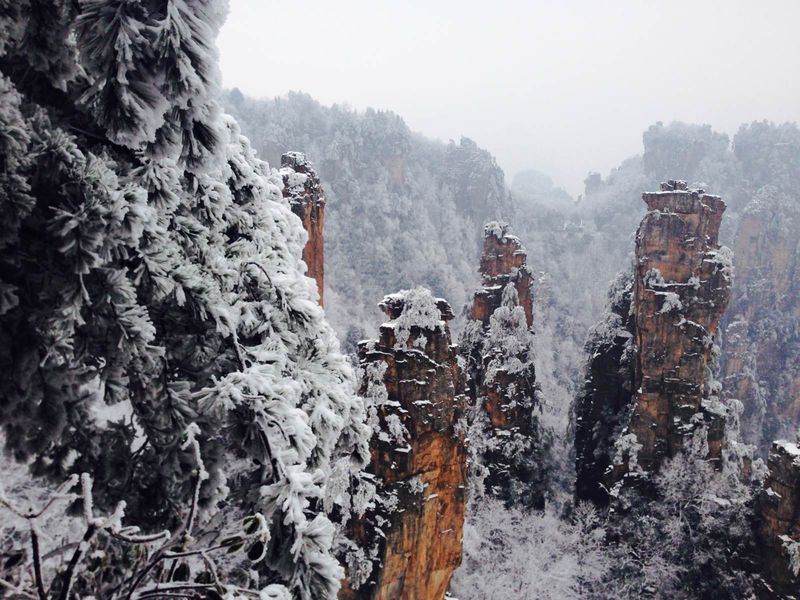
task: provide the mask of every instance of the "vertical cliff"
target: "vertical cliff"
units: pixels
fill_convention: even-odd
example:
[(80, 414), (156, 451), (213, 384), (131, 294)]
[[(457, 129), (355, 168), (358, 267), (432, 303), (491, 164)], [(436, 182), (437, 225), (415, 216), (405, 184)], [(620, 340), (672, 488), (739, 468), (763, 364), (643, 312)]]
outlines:
[(793, 434), (800, 422), (800, 244), (800, 206), (795, 199), (769, 186), (759, 190), (742, 215), (735, 240), (736, 264), (736, 279), (731, 304), (725, 323), (725, 340), (721, 373), (725, 396), (740, 400), (744, 406), (742, 421), (745, 440), (758, 446), (762, 453), (766, 453), (771, 440)]
[(761, 598), (773, 600), (800, 597), (800, 449), (796, 444), (785, 441), (775, 441), (772, 446), (768, 461), (769, 472), (763, 489), (757, 500), (759, 556), (762, 568), (762, 580), (757, 588)]
[(359, 358), (362, 375), (361, 393), (366, 399), (374, 434), (371, 443), (371, 460), (368, 470), (375, 478), (377, 499), (374, 507), (351, 525), (351, 534), (358, 547), (348, 555), (348, 578), (340, 595), (341, 599), (442, 599), (446, 594), (452, 574), (461, 561), (461, 543), (466, 500), (466, 440), (460, 422), (465, 410), (461, 378), (447, 323), (453, 316), (449, 305), (443, 300), (433, 298), (427, 290), (419, 288), (387, 296), (380, 305), (390, 320), (381, 326), (379, 339), (359, 344)]
[[(729, 298), (732, 277), (731, 252), (718, 244), (719, 229), (725, 204), (719, 197), (688, 189), (684, 182), (670, 180), (659, 192), (642, 194), (647, 210), (637, 232), (632, 284), (616, 291), (609, 319), (590, 344), (591, 356), (586, 388), (574, 407), (579, 498), (603, 498), (603, 492), (628, 474), (637, 475), (656, 472), (664, 458), (674, 456), (688, 441), (699, 442), (707, 459), (720, 463), (727, 411), (718, 398), (719, 386), (713, 375), (718, 352), (714, 339)], [(607, 471), (599, 482), (599, 471), (608, 464)]]
[(639, 448), (635, 455), (638, 466), (647, 471), (656, 470), (663, 458), (674, 455), (699, 425), (708, 428), (709, 457), (720, 460), (724, 425), (724, 410), (716, 397), (718, 391), (711, 372), (715, 334), (729, 300), (732, 272), (730, 251), (719, 247), (718, 235), (725, 204), (719, 197), (687, 189), (684, 182), (669, 182), (659, 192), (642, 194), (648, 210), (637, 231), (633, 289), (633, 306), (635, 359), (634, 406), (627, 432), (635, 436)]
[(532, 322), (532, 273), (526, 263), (526, 253), (519, 240), (509, 233), (507, 225), (493, 222), (484, 227), (484, 246), (480, 264), (483, 286), (475, 292), (473, 302), (467, 312), (469, 320), (459, 342), (473, 411), (471, 420), (470, 437), (474, 458), (473, 471), (486, 490), (511, 505), (543, 508), (545, 492), (544, 437), (541, 432), (536, 412), (538, 403), (534, 361)]
[(608, 294), (608, 309), (605, 318), (592, 328), (586, 346), (587, 354), (590, 358), (587, 367), (586, 378), (580, 395), (573, 404), (573, 415), (576, 479), (576, 497), (603, 506), (608, 503), (608, 472), (615, 454), (614, 444), (619, 437), (630, 413), (633, 388), (633, 318), (631, 308), (633, 282), (630, 272), (622, 272), (613, 283)]
[(289, 152), (282, 155), (280, 173), (284, 182), (283, 196), (288, 199), (292, 210), (301, 220), (308, 235), (308, 240), (303, 251), (303, 259), (307, 266), (307, 276), (316, 280), (320, 306), (324, 304), (324, 223), (325, 197), (318, 177), (314, 169), (301, 152)]

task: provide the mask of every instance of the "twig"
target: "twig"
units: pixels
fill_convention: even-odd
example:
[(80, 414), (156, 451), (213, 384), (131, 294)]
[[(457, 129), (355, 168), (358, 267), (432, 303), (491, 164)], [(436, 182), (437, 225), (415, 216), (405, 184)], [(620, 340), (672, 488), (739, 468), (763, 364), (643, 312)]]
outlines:
[(36, 529), (32, 520), (29, 521), (31, 538), (33, 566), (36, 589), (40, 600), (47, 600), (47, 595), (44, 588), (41, 566), (41, 558), (38, 535)]
[(143, 598), (158, 596), (171, 592), (182, 591), (180, 590), (188, 591), (213, 589), (215, 584), (181, 583), (177, 583), (175, 584), (165, 584), (143, 590), (135, 595), (136, 600)]
[(68, 600), (72, 585), (76, 567), (82, 556), (85, 548), (88, 547), (89, 542), (97, 531), (97, 527), (94, 523), (90, 523), (81, 541), (73, 554), (67, 569), (64, 575), (62, 589), (58, 600)]
[[(191, 596), (187, 596), (187, 593), (178, 591), (177, 592), (163, 591), (163, 590), (158, 593), (158, 598), (178, 598), (182, 600), (193, 599), (202, 600), (203, 596), (200, 595), (196, 592), (191, 592)], [(147, 597), (153, 597), (152, 595)]]
[(222, 588), (222, 584), (219, 578), (218, 572), (215, 564), (208, 556), (205, 552), (201, 552), (201, 556), (206, 565), (213, 577), (215, 583), (218, 587)]
[(162, 560), (167, 557), (162, 553), (163, 551), (163, 547), (157, 550), (154, 557), (136, 577), (135, 573), (130, 579), (132, 582), (127, 594), (124, 600), (131, 600), (134, 592), (150, 571)]
[(16, 586), (9, 582), (1, 578), (0, 579), (0, 586), (5, 588), (22, 597), (27, 598), (33, 600), (40, 600), (35, 596), (23, 591)]

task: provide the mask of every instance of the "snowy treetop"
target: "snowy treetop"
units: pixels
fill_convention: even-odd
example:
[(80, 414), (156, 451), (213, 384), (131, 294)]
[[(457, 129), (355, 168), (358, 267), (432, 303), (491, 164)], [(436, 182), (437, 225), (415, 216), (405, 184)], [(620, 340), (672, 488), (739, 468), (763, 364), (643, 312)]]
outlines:
[(394, 328), (397, 346), (404, 347), (410, 336), (412, 328), (433, 332), (440, 332), (444, 330), (446, 320), (452, 319), (453, 313), (448, 303), (443, 298), (435, 298), (427, 288), (421, 287), (416, 287), (385, 296), (379, 306), (391, 319), (386, 325)]
[(510, 227), (508, 223), (497, 221), (492, 221), (484, 224), (484, 238), (492, 236), (501, 242), (514, 241), (521, 245), (519, 238), (509, 232)]
[(775, 449), (785, 452), (787, 454), (796, 458), (800, 458), (800, 446), (796, 443), (791, 442), (786, 440), (776, 440), (773, 445)]

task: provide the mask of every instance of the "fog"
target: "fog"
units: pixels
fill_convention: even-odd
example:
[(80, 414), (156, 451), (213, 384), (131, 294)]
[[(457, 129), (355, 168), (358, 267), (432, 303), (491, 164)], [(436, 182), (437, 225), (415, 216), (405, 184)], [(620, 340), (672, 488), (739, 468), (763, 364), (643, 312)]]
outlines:
[(346, 103), (354, 107), (389, 109), (400, 114), (413, 130), (445, 140), (468, 136), (494, 153), (508, 177), (524, 168), (540, 169), (573, 194), (582, 191), (582, 181), (589, 169), (604, 172), (641, 149), (641, 131), (658, 120), (707, 123), (732, 135), (741, 123), (763, 118), (779, 122), (800, 120), (800, 37), (797, 33), (800, 5), (796, 0), (753, 1), (590, 2), (502, 2), (493, 6), (477, 1), (338, 2), (235, 0), (219, 40), (224, 84), (254, 96), (271, 97), (293, 90), (307, 92), (323, 103)]

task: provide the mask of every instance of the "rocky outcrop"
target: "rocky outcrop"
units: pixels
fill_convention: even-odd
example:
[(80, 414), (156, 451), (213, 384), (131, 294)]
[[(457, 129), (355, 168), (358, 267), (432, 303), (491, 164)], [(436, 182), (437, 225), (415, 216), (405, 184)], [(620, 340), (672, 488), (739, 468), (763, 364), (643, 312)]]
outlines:
[(646, 471), (656, 470), (664, 457), (675, 455), (698, 426), (703, 424), (708, 430), (709, 459), (720, 460), (725, 411), (714, 395), (720, 390), (713, 387), (711, 369), (717, 328), (728, 303), (732, 279), (731, 252), (718, 245), (719, 229), (725, 204), (719, 197), (687, 189), (684, 182), (669, 182), (659, 192), (642, 194), (648, 210), (637, 232), (633, 289), (633, 306), (635, 359), (634, 406), (627, 432), (636, 436), (638, 466)]
[[(629, 474), (636, 476), (656, 472), (664, 459), (678, 453), (689, 441), (702, 447), (706, 459), (720, 463), (727, 413), (718, 396), (720, 386), (713, 378), (718, 351), (713, 340), (728, 302), (732, 278), (731, 251), (718, 245), (719, 226), (726, 205), (719, 197), (688, 189), (684, 182), (670, 180), (659, 192), (642, 194), (648, 210), (637, 231), (633, 278), (629, 293), (623, 290), (614, 301), (610, 320), (594, 346), (585, 390), (574, 406), (579, 497), (594, 498)], [(630, 298), (629, 316), (624, 313), (627, 302), (626, 293)], [(599, 471), (605, 466), (607, 470), (599, 482)]]
[(486, 325), (494, 312), (501, 304), (504, 288), (510, 282), (517, 292), (518, 304), (524, 309), (527, 326), (531, 328), (533, 321), (531, 286), (533, 282), (532, 273), (526, 265), (526, 253), (519, 239), (508, 232), (508, 225), (492, 221), (484, 227), (483, 252), (480, 261), (480, 270), (483, 288), (475, 293), (469, 317)]
[(774, 188), (766, 187), (759, 190), (742, 215), (735, 240), (736, 276), (731, 305), (725, 320), (725, 332), (721, 368), (724, 396), (737, 399), (743, 403), (742, 428), (745, 441), (755, 444), (765, 456), (771, 440), (792, 435), (800, 423), (800, 244), (800, 205), (795, 198), (784, 195)]
[(760, 598), (774, 600), (800, 597), (800, 449), (797, 444), (784, 441), (773, 442), (768, 461), (769, 472), (763, 489), (757, 500), (759, 556), (761, 560), (761, 581), (757, 587)]
[(308, 240), (303, 251), (303, 259), (307, 266), (307, 276), (316, 281), (321, 306), (324, 302), (324, 221), (325, 197), (317, 174), (302, 152), (287, 152), (281, 156), (281, 166), (280, 173), (284, 182), (284, 197), (288, 199), (292, 210), (301, 220), (308, 235)]
[(526, 263), (526, 253), (518, 239), (509, 233), (507, 225), (494, 222), (484, 227), (484, 251), (479, 264), (484, 286), (476, 292), (472, 304), (467, 312), (469, 319), (459, 344), (467, 379), (469, 394), (473, 408), (470, 429), (474, 479), (482, 482), (485, 490), (511, 505), (543, 508), (545, 495), (544, 462), (545, 441), (541, 432), (536, 411), (538, 404), (534, 359), (532, 323), (532, 274)]
[(390, 319), (380, 327), (380, 339), (359, 344), (359, 357), (362, 375), (361, 393), (365, 397), (374, 434), (371, 444), (371, 461), (367, 471), (375, 477), (377, 492), (375, 507), (351, 524), (351, 536), (357, 546), (347, 557), (348, 577), (339, 596), (343, 599), (441, 599), (445, 597), (452, 574), (461, 561), (461, 544), (466, 502), (466, 439), (460, 421), (466, 408), (455, 347), (451, 343), (447, 321), (454, 316), (445, 300), (433, 298), (427, 290), (419, 288), (387, 296), (380, 305)]
[(633, 369), (633, 316), (631, 308), (633, 282), (630, 272), (622, 272), (613, 283), (608, 293), (608, 311), (603, 320), (592, 328), (586, 346), (586, 351), (589, 358), (586, 377), (581, 393), (574, 404), (572, 419), (574, 431), (576, 479), (576, 498), (582, 501), (591, 501), (600, 507), (608, 504), (608, 475), (615, 452), (614, 443), (621, 435), (622, 428), (626, 423), (631, 409), (634, 376)]

